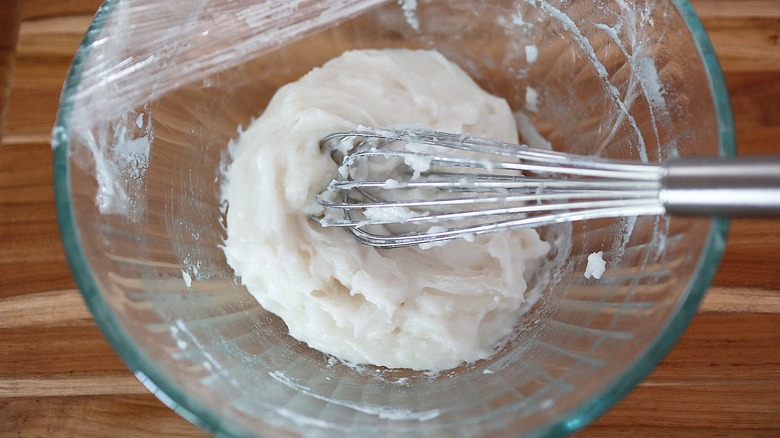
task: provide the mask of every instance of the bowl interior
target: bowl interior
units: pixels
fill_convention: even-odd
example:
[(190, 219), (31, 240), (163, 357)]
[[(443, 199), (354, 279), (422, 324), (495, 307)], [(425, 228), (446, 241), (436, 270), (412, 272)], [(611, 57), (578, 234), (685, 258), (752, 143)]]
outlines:
[[(67, 82), (55, 135), (57, 199), (63, 237), (74, 274), (99, 325), (139, 378), (169, 406), (208, 430), (233, 435), (330, 435), (336, 430), (360, 436), (370, 433), (407, 433), (466, 436), (506, 433), (561, 433), (577, 429), (603, 411), (647, 373), (680, 334), (706, 288), (722, 251), (726, 221), (659, 217), (601, 220), (540, 229), (555, 249), (533, 284), (541, 300), (518, 324), (511, 341), (492, 358), (438, 374), (347, 365), (311, 349), (288, 336), (283, 322), (262, 309), (234, 276), (220, 247), (224, 237), (224, 210), (219, 194), (229, 143), (265, 107), (276, 89), (349, 49), (398, 47), (436, 49), (466, 70), (485, 89), (506, 99), (515, 113), (521, 138), (532, 146), (577, 153), (655, 162), (674, 156), (733, 154), (733, 138), (722, 79), (699, 23), (687, 2), (482, 2), (430, 0), (405, 8), (391, 1), (335, 26), (300, 35), (295, 41), (231, 67), (199, 78), (108, 116), (78, 97), (82, 88), (79, 67), (101, 57), (101, 46), (86, 40)], [(588, 254), (603, 250), (608, 272), (598, 281), (583, 277)], [(103, 8), (94, 35), (124, 24), (113, 7)], [(207, 27), (213, 17), (199, 17)]]

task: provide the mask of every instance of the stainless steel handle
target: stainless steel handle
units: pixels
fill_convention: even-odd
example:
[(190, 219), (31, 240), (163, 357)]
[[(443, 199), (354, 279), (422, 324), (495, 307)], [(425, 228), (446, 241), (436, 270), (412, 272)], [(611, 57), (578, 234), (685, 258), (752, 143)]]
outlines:
[(659, 196), (668, 213), (676, 215), (711, 216), (773, 216), (780, 215), (780, 157), (748, 157), (744, 158), (683, 158), (670, 160), (662, 165), (661, 190)]

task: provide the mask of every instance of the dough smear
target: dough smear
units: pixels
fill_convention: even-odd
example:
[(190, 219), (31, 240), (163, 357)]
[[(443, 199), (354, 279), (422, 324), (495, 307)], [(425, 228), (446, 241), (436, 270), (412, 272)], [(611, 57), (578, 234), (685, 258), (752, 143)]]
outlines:
[(437, 52), (396, 49), (348, 52), (278, 90), (265, 112), (240, 135), (231, 152), (232, 158), (222, 195), (228, 204), (225, 256), (243, 283), (264, 308), (282, 318), (292, 336), (321, 351), (353, 363), (422, 370), (442, 370), (489, 357), (528, 306), (526, 278), (550, 249), (534, 230), (522, 230), (479, 237), (473, 242), (458, 240), (441, 247), (380, 250), (359, 244), (346, 230), (321, 227), (307, 217), (320, 208), (313, 199), (337, 175), (338, 165), (319, 149), (319, 139), (330, 133), (364, 126), (378, 128), (403, 125), (482, 136), (509, 142), (518, 142), (514, 117), (506, 102), (485, 92), (462, 70)]

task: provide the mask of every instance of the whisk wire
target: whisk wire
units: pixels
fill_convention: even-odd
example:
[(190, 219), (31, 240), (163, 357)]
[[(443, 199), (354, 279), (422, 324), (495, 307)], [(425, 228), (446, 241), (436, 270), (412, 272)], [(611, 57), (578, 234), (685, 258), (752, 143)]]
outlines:
[(664, 213), (663, 207), (659, 205), (646, 205), (641, 207), (637, 206), (626, 206), (541, 215), (460, 228), (452, 228), (439, 230), (434, 226), (422, 233), (382, 234), (367, 232), (361, 227), (352, 226), (347, 228), (361, 243), (380, 248), (395, 248), (409, 246), (430, 245), (458, 238), (464, 238), (469, 239), (480, 235), (521, 228), (531, 228), (578, 221), (634, 215), (659, 215)]

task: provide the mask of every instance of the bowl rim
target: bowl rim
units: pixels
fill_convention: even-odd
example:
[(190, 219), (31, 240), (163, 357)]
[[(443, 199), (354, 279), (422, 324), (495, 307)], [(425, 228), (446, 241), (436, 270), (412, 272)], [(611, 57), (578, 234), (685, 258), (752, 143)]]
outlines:
[[(71, 201), (72, 193), (70, 182), (70, 126), (74, 99), (92, 47), (120, 0), (105, 0), (96, 13), (76, 53), (63, 87), (51, 142), (54, 153), (53, 168), (55, 203), (60, 235), (73, 277), (96, 323), (115, 351), (144, 386), (164, 404), (187, 420), (210, 433), (221, 436), (250, 437), (255, 435), (214, 413), (199, 401), (190, 396), (155, 365), (134, 343), (101, 295), (86, 258), (80, 247), (80, 233), (76, 225), (76, 215)], [(725, 218), (712, 218), (703, 253), (699, 260), (696, 272), (678, 309), (658, 334), (654, 342), (619, 376), (596, 396), (576, 407), (549, 424), (532, 431), (529, 436), (562, 436), (581, 429), (605, 412), (633, 389), (668, 353), (682, 334), (696, 312), (716, 272), (725, 246), (730, 221)], [(737, 155), (733, 117), (723, 74), (711, 43), (700, 20), (689, 0), (671, 0), (685, 23), (697, 48), (706, 72), (719, 128), (720, 156), (732, 156)]]

